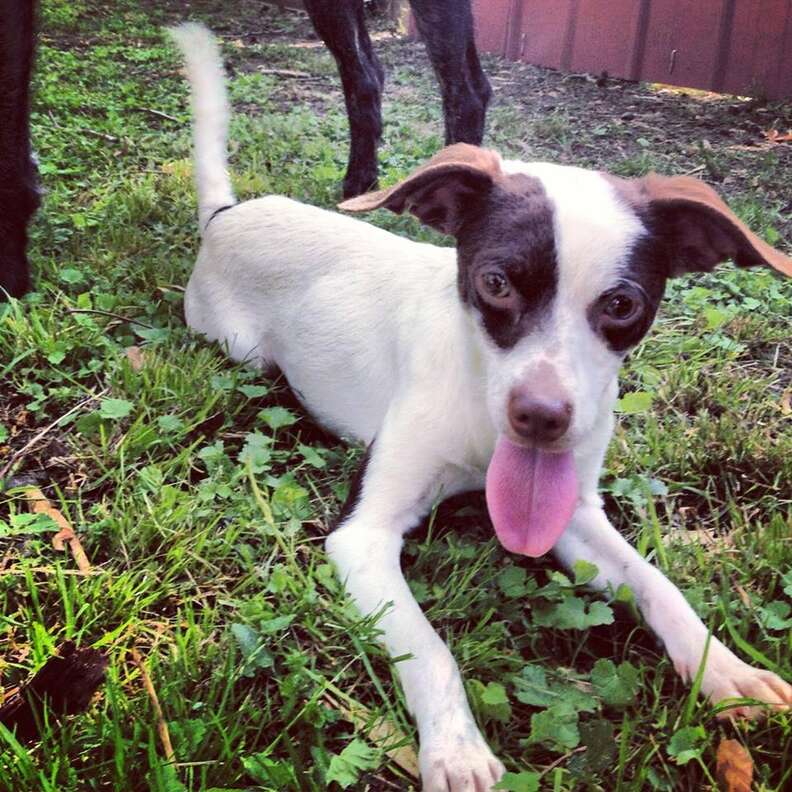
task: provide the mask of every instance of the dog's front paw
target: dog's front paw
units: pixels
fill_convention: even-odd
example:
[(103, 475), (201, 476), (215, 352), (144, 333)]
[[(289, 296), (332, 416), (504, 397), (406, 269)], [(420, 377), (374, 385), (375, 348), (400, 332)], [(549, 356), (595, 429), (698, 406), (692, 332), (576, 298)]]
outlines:
[(753, 699), (759, 702), (764, 702), (764, 706), (760, 705), (739, 704), (722, 710), (717, 716), (721, 718), (753, 718), (764, 715), (769, 710), (779, 711), (792, 707), (792, 686), (771, 671), (755, 668), (740, 660), (721, 644), (717, 643), (711, 648), (702, 682), (702, 693), (715, 705), (722, 704), (727, 705), (729, 699)]
[(505, 770), (502, 764), (492, 753), (481, 735), (476, 731), (475, 735), (458, 735), (422, 742), (419, 757), (423, 792), (489, 792), (494, 784), (501, 778)]
[(740, 666), (732, 669), (726, 674), (719, 674), (715, 679), (711, 679), (706, 686), (702, 685), (703, 691), (714, 705), (735, 698), (749, 698), (764, 703), (764, 705), (754, 705), (742, 704), (722, 710), (718, 715), (719, 718), (754, 718), (766, 714), (768, 709), (777, 711), (792, 708), (792, 686), (774, 673), (764, 669), (758, 669), (741, 662)]

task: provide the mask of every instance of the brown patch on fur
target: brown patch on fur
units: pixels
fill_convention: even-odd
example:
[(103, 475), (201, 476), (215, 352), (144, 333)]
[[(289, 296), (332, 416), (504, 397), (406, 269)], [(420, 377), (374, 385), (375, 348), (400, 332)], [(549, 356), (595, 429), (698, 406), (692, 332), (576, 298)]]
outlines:
[(501, 177), (500, 158), (496, 152), (468, 144), (461, 143), (446, 147), (401, 182), (389, 188), (365, 194), (342, 202), (339, 206), (341, 210), (356, 212), (370, 211), (379, 208), (386, 208), (398, 214), (408, 210), (424, 223), (444, 233), (455, 235), (461, 224), (467, 201), (476, 194), (483, 194)]
[(731, 210), (712, 187), (700, 180), (689, 176), (665, 176), (653, 173), (639, 179), (626, 179), (602, 173), (622, 198), (640, 215), (647, 209), (657, 216), (674, 255), (672, 275), (692, 271), (708, 271), (721, 262), (731, 258), (740, 267), (767, 265), (792, 278), (792, 260), (752, 232)]

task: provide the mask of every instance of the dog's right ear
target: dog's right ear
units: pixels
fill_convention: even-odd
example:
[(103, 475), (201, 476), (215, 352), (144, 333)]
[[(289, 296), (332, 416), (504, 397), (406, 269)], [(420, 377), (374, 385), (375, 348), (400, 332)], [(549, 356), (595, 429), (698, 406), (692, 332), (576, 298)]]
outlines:
[(369, 193), (349, 199), (338, 205), (340, 209), (353, 212), (362, 212), (385, 207), (398, 214), (407, 209), (422, 222), (444, 233), (456, 235), (475, 197), (485, 195), (502, 174), (500, 156), (494, 151), (463, 143), (458, 143), (445, 148), (401, 182), (389, 188)]

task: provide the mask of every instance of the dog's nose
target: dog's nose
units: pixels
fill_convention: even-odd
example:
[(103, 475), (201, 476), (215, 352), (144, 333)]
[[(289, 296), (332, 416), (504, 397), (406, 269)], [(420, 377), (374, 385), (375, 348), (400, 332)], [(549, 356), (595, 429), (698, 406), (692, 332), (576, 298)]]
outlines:
[(561, 438), (570, 426), (572, 414), (572, 404), (559, 398), (540, 397), (522, 391), (513, 391), (510, 397), (508, 409), (508, 418), (513, 430), (519, 437), (538, 443), (551, 443)]

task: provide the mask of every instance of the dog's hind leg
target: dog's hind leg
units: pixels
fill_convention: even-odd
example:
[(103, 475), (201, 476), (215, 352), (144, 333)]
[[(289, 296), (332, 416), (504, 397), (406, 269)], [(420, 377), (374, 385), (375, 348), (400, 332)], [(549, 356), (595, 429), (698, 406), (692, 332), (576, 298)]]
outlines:
[(337, 63), (344, 93), (350, 128), (350, 150), (347, 171), (343, 184), (343, 198), (354, 197), (373, 188), (377, 181), (377, 147), (382, 133), (381, 102), (384, 74), (382, 67), (373, 50), (365, 23), (363, 0), (305, 0), (305, 7), (317, 33), (329, 48)]
[(412, 435), (408, 426), (389, 433), (387, 423), (369, 450), (358, 481), (342, 514), (339, 527), (328, 538), (326, 548), (359, 611), (365, 615), (383, 612), (377, 624), (382, 631), (382, 641), (392, 657), (402, 657), (397, 666), (407, 703), (416, 721), (420, 739), (419, 758), (424, 792), (455, 792), (490, 789), (503, 773), (503, 768), (487, 746), (473, 719), (456, 663), (446, 645), (430, 625), (412, 595), (399, 567), (403, 535), (414, 526), (428, 509), (442, 474), (442, 465), (426, 448), (411, 442), (407, 448), (403, 439)]
[(481, 67), (475, 43), (473, 21), (470, 0), (410, 0), (418, 30), (425, 44), (441, 89), (445, 122), (445, 145), (462, 142), (478, 145), (482, 142), (486, 112), (491, 95), (491, 87)]

